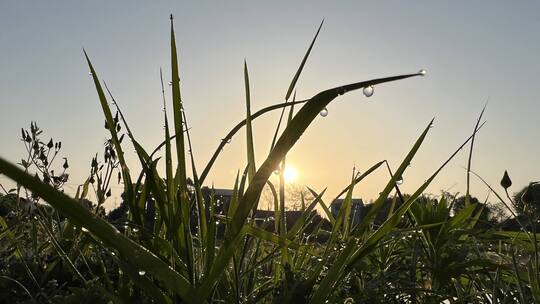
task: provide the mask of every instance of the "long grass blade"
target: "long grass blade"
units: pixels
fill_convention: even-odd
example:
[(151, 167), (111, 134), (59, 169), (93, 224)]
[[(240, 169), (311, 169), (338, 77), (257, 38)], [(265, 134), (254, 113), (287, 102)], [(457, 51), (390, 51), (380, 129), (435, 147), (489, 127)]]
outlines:
[(322, 109), (335, 98), (347, 92), (369, 86), (403, 79), (423, 75), (419, 73), (376, 79), (360, 82), (338, 87), (324, 91), (316, 95), (305, 104), (294, 117), (281, 136), (273, 150), (258, 170), (252, 182), (247, 189), (232, 219), (228, 236), (216, 258), (220, 262), (215, 264), (210, 273), (205, 279), (203, 284), (198, 289), (198, 295), (203, 298), (207, 298), (212, 287), (216, 284), (218, 279), (222, 273), (224, 267), (232, 256), (233, 251), (231, 247), (237, 244), (243, 226), (251, 210), (255, 207), (261, 192), (272, 172), (277, 169), (281, 161)]
[(134, 217), (138, 224), (141, 223), (139, 211), (133, 203), (133, 190), (130, 172), (125, 160), (123, 151), (120, 143), (111, 111), (98, 77), (96, 72), (85, 50), (83, 50), (86, 59), (97, 91), (100, 102), (102, 108), (115, 150), (116, 150), (118, 159), (120, 163), (125, 190), (124, 191), (127, 198), (130, 203), (130, 210), (134, 213)]
[(298, 80), (306, 62), (309, 56), (315, 42), (322, 27), (324, 22), (324, 18), (320, 24), (318, 29), (300, 65), (295, 74), (287, 91), (285, 98), (285, 100), (288, 100), (295, 87)]
[(248, 173), (248, 182), (251, 182), (255, 174), (256, 170), (255, 158), (253, 138), (253, 134), (251, 120), (251, 104), (250, 91), (249, 76), (248, 69), (246, 61), (244, 61), (244, 76), (246, 99), (246, 137), (247, 151)]
[[(410, 196), (404, 204), (397, 209), (395, 213), (391, 216), (357, 249), (357, 239), (351, 238), (343, 251), (337, 261), (328, 272), (327, 276), (323, 279), (311, 298), (310, 304), (319, 304), (325, 301), (332, 291), (333, 286), (340, 280), (354, 267), (358, 266), (359, 261), (373, 250), (382, 237), (388, 233), (394, 228), (411, 205), (425, 190), (442, 170), (472, 138), (476, 134), (480, 128), (478, 128), (473, 133), (431, 176)], [(400, 166), (395, 175), (390, 182), (395, 183), (395, 179), (403, 173)], [(432, 121), (429, 126), (422, 134), (420, 138), (422, 142)], [(388, 186), (392, 187), (389, 182)], [(408, 164), (406, 161), (402, 163)]]
[[(468, 206), (470, 203), (470, 174), (472, 162), (472, 158), (473, 152), (474, 147), (475, 137), (473, 136), (470, 147), (467, 166), (466, 187), (465, 205)], [(475, 130), (477, 130), (481, 121), (483, 115), (487, 105), (484, 105), (484, 106), (476, 122), (475, 126)]]
[(367, 215), (365, 216), (363, 221), (357, 226), (355, 230), (355, 235), (361, 235), (368, 226), (372, 219), (379, 211), (383, 206), (386, 199), (396, 184), (397, 179), (401, 177), (409, 165), (419, 149), (428, 133), (433, 123), (433, 118), (424, 130), (402, 162), (396, 171), (394, 175), (390, 179), (376, 201), (374, 202)]
[(180, 86), (179, 71), (175, 36), (174, 31), (173, 17), (171, 13), (170, 19), (171, 27), (171, 35), (170, 39), (171, 47), (171, 81), (174, 121), (175, 134), (177, 134), (176, 138), (176, 143), (177, 161), (178, 163), (175, 175), (175, 182), (180, 189), (180, 204), (188, 204), (187, 199), (185, 151), (184, 136), (184, 125), (182, 113), (183, 109), (183, 104), (180, 92)]
[(30, 176), (14, 165), (0, 158), (0, 173), (4, 174), (41, 197), (57, 210), (70, 219), (73, 223), (86, 229), (103, 242), (106, 246), (117, 250), (123, 259), (130, 264), (130, 266), (150, 274), (160, 281), (165, 287), (176, 293), (185, 301), (189, 303), (198, 302), (190, 296), (194, 293), (193, 286), (182, 276), (176, 272), (160, 259), (145, 248), (123, 235), (111, 225), (103, 219), (97, 217), (78, 202), (62, 193), (57, 191), (49, 185), (45, 184), (35, 177)]

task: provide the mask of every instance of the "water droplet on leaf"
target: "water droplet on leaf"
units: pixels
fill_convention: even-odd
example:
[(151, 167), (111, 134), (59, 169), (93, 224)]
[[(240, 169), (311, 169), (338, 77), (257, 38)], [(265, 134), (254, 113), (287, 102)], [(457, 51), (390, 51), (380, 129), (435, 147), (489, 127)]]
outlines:
[(328, 109), (325, 107), (324, 109), (320, 111), (319, 115), (323, 117), (326, 117), (328, 114)]
[(374, 87), (372, 86), (368, 86), (363, 88), (363, 92), (364, 96), (369, 97), (371, 97), (373, 95), (374, 91)]
[(142, 270), (141, 270), (137, 273), (141, 276), (142, 276), (146, 274), (146, 272)]
[(418, 71), (418, 74), (421, 76), (425, 76), (427, 72), (426, 71), (425, 69), (422, 69)]
[(403, 177), (399, 177), (396, 181), (396, 184), (399, 185), (403, 184)]

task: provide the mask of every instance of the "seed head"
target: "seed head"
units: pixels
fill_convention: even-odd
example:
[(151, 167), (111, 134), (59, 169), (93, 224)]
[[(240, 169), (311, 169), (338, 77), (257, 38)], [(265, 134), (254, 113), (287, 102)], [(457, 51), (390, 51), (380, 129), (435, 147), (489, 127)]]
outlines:
[(512, 184), (512, 182), (506, 170), (505, 171), (502, 178), (500, 183), (501, 185), (504, 189), (508, 189)]

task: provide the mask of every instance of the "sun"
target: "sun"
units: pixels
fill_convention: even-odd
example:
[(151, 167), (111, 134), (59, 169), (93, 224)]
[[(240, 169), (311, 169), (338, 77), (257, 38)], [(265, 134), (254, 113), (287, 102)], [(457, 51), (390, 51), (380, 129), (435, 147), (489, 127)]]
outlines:
[(284, 172), (284, 176), (285, 182), (290, 183), (294, 182), (297, 180), (298, 176), (298, 172), (296, 168), (291, 166), (289, 166), (287, 165)]

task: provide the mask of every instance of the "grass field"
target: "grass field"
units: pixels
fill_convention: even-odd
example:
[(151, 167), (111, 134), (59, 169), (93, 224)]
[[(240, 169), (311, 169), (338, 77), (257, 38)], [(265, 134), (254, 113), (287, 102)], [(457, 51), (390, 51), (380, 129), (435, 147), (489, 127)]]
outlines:
[[(307, 100), (295, 100), (295, 87), (322, 26), (318, 30), (291, 82), (283, 101), (257, 111), (251, 111), (249, 72), (245, 63), (245, 118), (225, 136), (204, 168), (196, 168), (187, 118), (183, 105), (173, 22), (171, 18), (171, 83), (162, 80), (164, 113), (171, 111), (174, 118), (170, 123), (164, 114), (163, 143), (152, 150), (141, 146), (114, 98), (85, 54), (109, 134), (103, 155), (92, 158), (89, 175), (73, 198), (63, 194), (63, 185), (68, 179), (69, 161), (56, 159), (61, 142), (41, 140), (41, 131), (34, 122), (29, 130), (22, 130), (21, 138), (28, 153), (19, 165), (0, 158), (0, 172), (17, 183), (17, 187), (1, 196), (0, 239), (0, 302), (7, 303), (406, 303), (540, 303), (540, 282), (536, 225), (539, 215), (536, 183), (531, 184), (521, 196), (513, 198), (508, 194), (512, 183), (506, 172), (499, 186), (487, 185), (518, 229), (508, 229), (508, 222), (495, 221), (485, 215), (487, 206), (467, 194), (461, 198), (445, 194), (435, 198), (424, 195), (425, 190), (457, 153), (472, 151), (475, 135), (483, 127), (482, 112), (472, 133), (413, 194), (400, 193), (400, 180), (430, 131), (433, 122), (428, 122), (398, 167), (392, 169), (384, 160), (361, 172), (355, 172), (338, 197), (344, 199), (338, 214), (332, 214), (328, 208), (333, 199), (324, 198), (325, 190), (308, 188), (313, 198), (303, 201), (302, 216), (292, 225), (286, 225), (285, 167), (287, 154), (318, 115), (324, 116), (328, 104), (348, 92), (359, 90), (370, 96), (377, 85), (426, 75), (425, 71), (364, 81), (324, 90)], [(236, 179), (230, 200), (225, 207), (205, 185), (223, 148), (235, 136), (246, 136), (246, 168)], [(388, 170), (388, 181), (359, 224), (350, 220), (354, 187), (375, 170)], [(252, 122), (270, 111), (281, 111), (270, 153), (260, 164), (255, 163)], [(261, 223), (254, 219), (264, 187), (270, 188), (274, 210), (273, 220)], [(123, 204), (113, 219), (103, 208), (115, 182), (123, 185)], [(127, 165), (123, 153), (136, 150), (142, 171), (133, 173)], [(315, 221), (316, 210), (325, 210), (324, 220)], [(165, 100), (165, 89), (172, 90), (172, 102)], [(269, 180), (274, 171), (280, 176), (276, 184)], [(158, 163), (164, 163), (165, 171), (157, 170)], [(96, 199), (92, 202), (87, 200), (91, 191)]]

